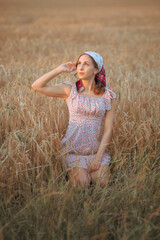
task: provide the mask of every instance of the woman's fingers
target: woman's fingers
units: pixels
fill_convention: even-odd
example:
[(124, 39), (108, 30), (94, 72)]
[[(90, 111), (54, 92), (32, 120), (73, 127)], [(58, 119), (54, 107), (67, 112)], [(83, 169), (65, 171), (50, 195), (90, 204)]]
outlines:
[(97, 163), (93, 163), (95, 164), (91, 164), (88, 170), (90, 172), (95, 171), (99, 169), (99, 164)]
[(68, 71), (71, 71), (69, 72), (74, 71), (76, 70), (76, 63), (69, 62), (67, 63), (66, 64), (66, 68), (68, 68)]
[(61, 65), (61, 66), (63, 70), (63, 72), (65, 72), (69, 73), (76, 70), (76, 63), (68, 62)]

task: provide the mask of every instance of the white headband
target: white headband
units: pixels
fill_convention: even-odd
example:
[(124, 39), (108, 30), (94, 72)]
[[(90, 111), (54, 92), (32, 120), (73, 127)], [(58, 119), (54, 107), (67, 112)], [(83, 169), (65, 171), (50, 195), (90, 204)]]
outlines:
[(101, 55), (95, 52), (91, 51), (86, 51), (88, 52), (83, 52), (89, 55), (94, 59), (98, 66), (99, 72), (101, 71), (103, 64), (103, 60)]

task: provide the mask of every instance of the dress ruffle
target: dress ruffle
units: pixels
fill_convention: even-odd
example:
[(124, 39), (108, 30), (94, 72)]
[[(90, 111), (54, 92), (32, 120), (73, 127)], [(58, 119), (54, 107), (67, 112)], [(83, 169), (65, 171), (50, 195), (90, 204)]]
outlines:
[[(111, 110), (111, 99), (115, 99), (116, 98), (116, 94), (111, 90), (110, 90), (108, 86), (105, 87), (105, 92), (103, 96), (99, 98), (104, 98), (105, 100), (106, 110)], [(76, 98), (78, 93), (76, 88), (76, 84), (72, 82), (68, 81), (64, 81), (66, 82), (63, 82), (63, 84), (67, 84), (72, 85), (72, 90), (70, 94), (69, 98), (75, 99)], [(91, 101), (96, 99), (97, 98), (99, 97), (91, 97), (90, 99)], [(83, 95), (81, 96), (87, 97), (89, 96), (85, 96)]]
[(106, 104), (106, 110), (111, 110), (111, 99), (115, 99), (116, 98), (116, 94), (111, 90), (108, 88), (108, 86), (105, 87), (105, 92), (104, 97), (106, 101), (105, 100)]
[(72, 89), (73, 88), (70, 94), (69, 98), (75, 99), (78, 93), (76, 88), (76, 84), (73, 83), (69, 81), (65, 81), (64, 83), (63, 81), (63, 84), (67, 84), (72, 85)]

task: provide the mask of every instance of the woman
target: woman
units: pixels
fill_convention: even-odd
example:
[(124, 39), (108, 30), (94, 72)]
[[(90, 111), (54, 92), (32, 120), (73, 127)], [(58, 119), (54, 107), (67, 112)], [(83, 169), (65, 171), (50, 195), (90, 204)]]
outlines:
[[(68, 62), (61, 65), (38, 79), (32, 84), (32, 88), (37, 91), (48, 96), (64, 98), (66, 101), (69, 111), (69, 125), (66, 133), (60, 144), (60, 148), (64, 158), (63, 159), (65, 167), (68, 171), (71, 181), (74, 185), (78, 183), (86, 188), (88, 188), (91, 181), (100, 184), (100, 186), (104, 186), (108, 183), (110, 172), (109, 167), (109, 163), (111, 159), (107, 147), (111, 141), (116, 104), (115, 99), (117, 95), (106, 86), (105, 69), (103, 64), (103, 60), (100, 54), (90, 51), (88, 51), (81, 54), (78, 58), (76, 62)], [(69, 73), (76, 70), (80, 79), (74, 83), (68, 81), (55, 85), (49, 85), (48, 82), (59, 74), (63, 72)], [(102, 121), (104, 118), (104, 129), (102, 133)]]

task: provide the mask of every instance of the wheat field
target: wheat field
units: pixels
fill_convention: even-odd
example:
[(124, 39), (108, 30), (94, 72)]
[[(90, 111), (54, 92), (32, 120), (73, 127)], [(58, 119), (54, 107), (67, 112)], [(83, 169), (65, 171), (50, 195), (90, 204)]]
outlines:
[[(67, 239), (94, 240), (160, 240), (160, 117), (160, 4), (158, 0), (137, 0), (133, 1), (115, 0), (83, 0), (79, 1), (67, 0), (36, 0), (32, 1), (8, 0), (0, 0), (0, 121), (0, 239), (33, 240)], [(60, 141), (65, 134), (68, 124), (69, 113), (64, 99), (48, 97), (31, 89), (32, 83), (41, 76), (62, 64), (69, 61), (74, 62), (83, 51), (96, 51), (102, 55), (106, 71), (106, 79), (109, 86), (117, 95), (118, 106), (116, 111), (116, 115), (112, 141), (109, 147), (112, 159), (110, 163), (111, 176), (108, 185), (103, 188), (93, 185), (86, 191), (72, 187), (67, 179), (62, 164), (62, 154), (59, 148)], [(51, 80), (52, 85), (66, 81), (77, 81), (73, 73), (63, 73)]]

